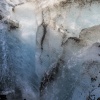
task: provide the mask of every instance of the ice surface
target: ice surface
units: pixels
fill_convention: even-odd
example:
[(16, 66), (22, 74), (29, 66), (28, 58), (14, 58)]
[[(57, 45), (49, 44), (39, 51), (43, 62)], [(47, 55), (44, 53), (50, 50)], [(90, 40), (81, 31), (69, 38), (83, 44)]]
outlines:
[[(99, 34), (100, 28), (100, 14), (99, 9), (100, 11), (100, 5), (98, 0), (90, 3), (84, 0), (82, 0), (75, 2), (72, 0), (64, 1), (66, 0), (11, 0), (7, 0), (8, 4), (6, 4), (3, 9), (3, 5), (0, 5), (0, 8), (2, 8), (4, 19), (0, 23), (0, 28), (2, 31), (5, 27), (5, 32), (0, 32), (0, 62), (0, 68), (2, 72), (0, 80), (3, 79), (2, 83), (4, 83), (0, 88), (3, 86), (0, 93), (6, 94), (9, 100), (20, 100), (24, 99), (29, 100), (84, 100), (98, 100), (99, 96), (100, 88), (100, 67), (99, 69), (100, 61), (100, 32)], [(12, 26), (13, 25), (19, 27), (14, 27), (13, 29), (10, 27), (11, 23), (9, 22), (13, 22)], [(9, 83), (5, 82), (9, 80)], [(57, 68), (57, 70), (53, 69)]]

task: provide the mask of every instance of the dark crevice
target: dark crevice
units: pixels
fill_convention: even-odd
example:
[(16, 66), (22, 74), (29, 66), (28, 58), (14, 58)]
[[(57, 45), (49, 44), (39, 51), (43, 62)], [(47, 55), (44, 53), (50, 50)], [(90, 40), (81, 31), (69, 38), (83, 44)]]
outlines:
[(47, 31), (47, 26), (44, 22), (42, 25), (43, 25), (43, 35), (41, 41), (41, 50), (43, 50), (43, 45), (44, 41)]
[(81, 39), (76, 37), (69, 37), (61, 46), (65, 45), (69, 40), (73, 40), (77, 43), (80, 43)]
[(18, 6), (25, 4), (24, 3), (23, 1), (22, 3), (16, 4), (12, 9), (13, 12), (15, 12), (15, 7)]
[(71, 39), (75, 41), (76, 42), (80, 42), (81, 40), (79, 38), (75, 37), (71, 37), (68, 39)]
[(47, 25), (44, 21), (44, 15), (42, 11), (42, 16), (43, 22), (42, 20), (43, 31), (43, 35), (41, 39), (41, 50), (43, 50), (43, 45), (44, 41), (47, 31)]

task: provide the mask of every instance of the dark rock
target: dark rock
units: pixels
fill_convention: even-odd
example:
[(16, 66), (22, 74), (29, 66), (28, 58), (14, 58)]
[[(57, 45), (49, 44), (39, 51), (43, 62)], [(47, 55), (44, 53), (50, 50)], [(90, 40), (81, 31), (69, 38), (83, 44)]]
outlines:
[(4, 19), (3, 18), (2, 14), (1, 16), (0, 14), (0, 20)]
[(93, 82), (96, 81), (96, 78), (91, 78), (92, 83)]
[(100, 96), (99, 98), (96, 100), (100, 100)]
[(100, 45), (98, 46), (99, 48), (100, 46)]
[(100, 54), (97, 55), (100, 56)]
[(97, 86), (100, 87), (100, 84)]
[(7, 100), (7, 99), (6, 95), (0, 95), (0, 100)]

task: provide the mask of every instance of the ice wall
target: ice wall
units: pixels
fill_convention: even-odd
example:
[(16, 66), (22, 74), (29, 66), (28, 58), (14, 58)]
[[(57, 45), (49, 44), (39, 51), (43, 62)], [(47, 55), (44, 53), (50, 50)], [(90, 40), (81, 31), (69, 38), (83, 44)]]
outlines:
[[(37, 24), (34, 16), (34, 12), (32, 15), (33, 9), (33, 8), (30, 3), (23, 6), (19, 6), (13, 9), (13, 11), (12, 12), (12, 7), (15, 7), (6, 3), (3, 2), (2, 4), (0, 0), (0, 4), (3, 6), (3, 4), (4, 3), (6, 8), (1, 11), (2, 12), (0, 16), (2, 17), (3, 16), (0, 21), (1, 26), (0, 27), (0, 98), (1, 100), (5, 100), (6, 97), (7, 99), (8, 100), (25, 100), (23, 99), (30, 100), (38, 100), (39, 94), (39, 83), (37, 75), (35, 69), (35, 52), (36, 36), (36, 32), (37, 28), (36, 24)], [(4, 13), (4, 17), (3, 15)]]
[[(37, 47), (36, 58), (37, 60), (36, 65), (37, 71), (39, 75), (43, 76), (42, 81), (44, 82), (41, 82), (43, 91), (42, 92), (42, 97), (41, 95), (42, 100), (98, 100), (100, 96), (98, 95), (99, 91), (98, 85), (99, 85), (98, 79), (99, 75), (97, 71), (95, 70), (97, 69), (99, 70), (98, 66), (99, 64), (99, 43), (96, 43), (100, 41), (99, 30), (100, 26), (99, 25), (100, 23), (99, 18), (100, 14), (98, 13), (99, 8), (99, 4), (98, 2), (86, 3), (83, 5), (73, 2), (75, 3), (70, 3), (62, 5), (64, 6), (59, 5), (59, 4), (52, 7), (47, 7), (43, 9), (42, 16), (43, 20), (47, 26), (46, 27), (46, 31), (43, 30), (45, 30), (44, 23), (43, 24), (39, 26), (37, 34)], [(48, 71), (54, 68), (59, 67), (57, 63), (59, 63), (60, 63), (60, 67), (59, 71), (55, 71), (56, 75)], [(59, 58), (61, 61), (59, 62)], [(54, 77), (52, 80), (52, 76)], [(50, 75), (47, 74), (49, 73)]]
[[(100, 17), (99, 9), (100, 9), (99, 5), (99, 0), (7, 0), (7, 4), (6, 8), (9, 12), (8, 17), (10, 25), (7, 25), (8, 29), (7, 36), (8, 45), (9, 49), (9, 54), (11, 54), (12, 61), (14, 68), (15, 73), (13, 74), (16, 76), (14, 81), (17, 87), (15, 91), (17, 95), (17, 90), (21, 92), (19, 94), (21, 99), (32, 100), (39, 100), (37, 99), (44, 100), (98, 100), (100, 96), (99, 93), (100, 89), (99, 88), (99, 67), (100, 61), (99, 59), (100, 55), (99, 51), (100, 47), (100, 34), (99, 36), (100, 21), (99, 17)], [(13, 30), (9, 28), (12, 28), (12, 22), (13, 20)], [(13, 99), (19, 100), (17, 96)], [(3, 41), (2, 44), (6, 44)], [(7, 46), (4, 46), (4, 50), (5, 48)]]

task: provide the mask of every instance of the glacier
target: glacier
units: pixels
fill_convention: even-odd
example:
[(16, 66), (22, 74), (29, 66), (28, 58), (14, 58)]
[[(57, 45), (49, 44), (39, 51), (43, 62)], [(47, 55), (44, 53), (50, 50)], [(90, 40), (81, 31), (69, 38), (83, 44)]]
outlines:
[(100, 58), (100, 11), (99, 13), (100, 7), (100, 0), (4, 0), (0, 2), (0, 100), (100, 100)]

